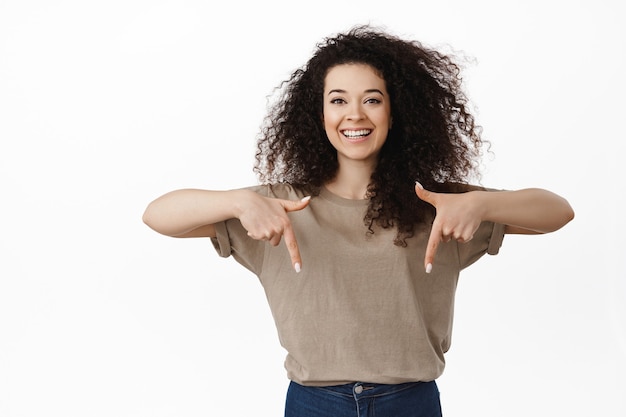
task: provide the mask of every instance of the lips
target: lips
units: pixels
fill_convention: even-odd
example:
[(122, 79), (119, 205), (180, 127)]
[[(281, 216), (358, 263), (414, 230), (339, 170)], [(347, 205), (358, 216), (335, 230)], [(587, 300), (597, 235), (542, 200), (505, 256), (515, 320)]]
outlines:
[(342, 130), (341, 132), (348, 140), (353, 141), (358, 141), (363, 139), (370, 135), (372, 131), (371, 129), (358, 129), (354, 130)]

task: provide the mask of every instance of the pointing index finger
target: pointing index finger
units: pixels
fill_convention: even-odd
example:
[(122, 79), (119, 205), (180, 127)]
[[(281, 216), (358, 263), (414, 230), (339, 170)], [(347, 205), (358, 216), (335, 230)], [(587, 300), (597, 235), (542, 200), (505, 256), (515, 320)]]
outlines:
[(290, 255), (291, 261), (294, 268), (297, 273), (299, 273), (301, 269), (302, 263), (301, 257), (295, 234), (290, 224), (285, 226), (283, 233), (285, 244)]
[(429, 238), (427, 245), (424, 263), (426, 273), (431, 273), (432, 269), (436, 252), (441, 241), (441, 228), (436, 221), (433, 225)]

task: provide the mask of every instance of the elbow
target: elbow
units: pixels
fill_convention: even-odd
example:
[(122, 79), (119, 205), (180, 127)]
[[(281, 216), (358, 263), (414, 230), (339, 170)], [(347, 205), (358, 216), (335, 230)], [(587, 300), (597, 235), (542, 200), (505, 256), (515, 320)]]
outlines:
[(569, 203), (563, 198), (562, 209), (560, 210), (560, 214), (557, 221), (555, 223), (555, 227), (550, 231), (555, 231), (560, 229), (566, 225), (570, 222), (575, 218), (575, 213), (573, 209)]
[(573, 209), (567, 200), (563, 198), (563, 220), (564, 218), (563, 226), (573, 220), (575, 216), (575, 213)]
[(562, 228), (574, 219), (575, 215), (574, 211), (568, 202), (564, 198), (560, 197), (556, 201), (552, 202), (544, 218), (542, 226), (536, 229), (532, 229), (537, 233), (542, 234), (551, 233), (559, 230)]
[(575, 213), (572, 207), (567, 202), (567, 207), (566, 212), (564, 216), (565, 221), (564, 222), (563, 226), (572, 221), (575, 217)]
[(150, 203), (144, 212), (142, 216), (142, 220), (144, 224), (145, 224), (153, 230), (160, 233), (158, 225), (159, 224), (158, 219), (158, 214), (155, 209), (154, 203)]
[(142, 216), (142, 219), (143, 223), (152, 229), (154, 229), (153, 225), (152, 227), (152, 221), (151, 214), (148, 207), (144, 212)]
[(162, 235), (172, 237), (180, 237), (178, 236), (185, 232), (180, 230), (181, 226), (178, 222), (174, 221), (175, 216), (173, 214), (170, 208), (165, 205), (163, 205), (159, 199), (157, 199), (149, 204), (142, 215), (142, 220), (150, 229)]
[(152, 228), (151, 225), (151, 219), (149, 210), (149, 206), (144, 212), (142, 216), (142, 219), (143, 223)]

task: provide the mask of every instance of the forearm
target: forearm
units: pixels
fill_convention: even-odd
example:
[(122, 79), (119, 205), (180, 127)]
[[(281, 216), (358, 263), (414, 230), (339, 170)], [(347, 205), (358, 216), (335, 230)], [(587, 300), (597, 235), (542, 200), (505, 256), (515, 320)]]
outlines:
[(490, 192), (478, 192), (483, 210), (483, 219), (507, 225), (510, 232), (519, 233), (529, 232), (542, 233), (548, 233), (559, 229), (573, 219), (574, 213), (568, 202), (563, 198), (547, 190), (533, 188), (514, 191)]
[[(238, 197), (245, 192), (241, 190), (223, 191), (216, 191), (193, 189), (182, 189), (167, 193), (150, 203), (143, 214), (143, 221), (152, 229), (162, 234), (174, 237), (180, 237), (199, 228), (214, 224), (221, 221), (236, 217), (236, 202)], [(213, 228), (207, 227), (208, 235), (214, 235)]]

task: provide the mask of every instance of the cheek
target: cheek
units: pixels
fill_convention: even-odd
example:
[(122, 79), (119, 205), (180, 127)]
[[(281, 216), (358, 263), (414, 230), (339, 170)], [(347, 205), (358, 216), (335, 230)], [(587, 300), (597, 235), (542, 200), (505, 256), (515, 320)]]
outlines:
[(391, 113), (390, 108), (386, 107), (382, 112), (380, 116), (381, 117), (381, 121), (385, 123), (390, 126), (391, 126), (392, 122), (392, 117)]
[(331, 112), (324, 112), (323, 116), (322, 117), (322, 122), (325, 129), (326, 130), (335, 130), (338, 124), (340, 119), (336, 115)]

